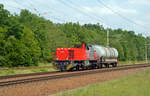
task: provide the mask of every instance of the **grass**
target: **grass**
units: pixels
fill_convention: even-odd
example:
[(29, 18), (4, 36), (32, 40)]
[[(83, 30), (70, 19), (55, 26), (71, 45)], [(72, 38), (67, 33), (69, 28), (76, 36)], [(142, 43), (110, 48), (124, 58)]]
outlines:
[[(31, 67), (28, 67), (28, 69), (21, 69), (17, 70), (19, 69), (16, 70), (11, 68), (8, 68), (8, 70), (0, 70), (0, 76), (14, 75), (17, 74), (23, 74), (32, 73), (43, 72), (56, 71), (52, 68), (43, 68), (35, 69)], [(53, 64), (49, 63), (39, 63), (39, 66), (36, 67), (39, 67), (50, 66)], [(2, 69), (2, 68), (1, 67), (1, 69)]]
[(150, 70), (147, 71), (143, 72), (135, 75), (122, 78), (121, 79), (117, 79), (115, 80), (102, 83), (98, 83), (96, 84), (90, 85), (86, 87), (81, 88), (70, 91), (65, 91), (67, 92), (59, 93), (52, 96), (150, 96)]
[(52, 66), (52, 63), (39, 63), (38, 66), (42, 67), (43, 66)]
[(34, 73), (41, 72), (45, 72), (54, 71), (54, 69), (50, 68), (42, 68), (38, 69), (33, 69), (19, 70), (0, 70), (0, 76), (5, 76), (10, 75), (21, 74)]
[[(119, 61), (119, 63), (118, 61), (119, 65), (126, 65), (139, 64), (144, 64), (146, 62), (144, 61)], [(148, 60), (148, 63), (150, 63), (150, 60)]]

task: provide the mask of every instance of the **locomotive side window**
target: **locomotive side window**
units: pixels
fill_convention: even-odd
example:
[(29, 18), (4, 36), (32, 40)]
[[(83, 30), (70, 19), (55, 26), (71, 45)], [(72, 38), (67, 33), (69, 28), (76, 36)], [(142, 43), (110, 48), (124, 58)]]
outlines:
[(80, 44), (76, 44), (75, 43), (74, 48), (81, 48), (81, 45)]
[(74, 57), (74, 50), (69, 50), (69, 59), (73, 59)]
[(87, 45), (87, 50), (89, 50), (89, 47)]

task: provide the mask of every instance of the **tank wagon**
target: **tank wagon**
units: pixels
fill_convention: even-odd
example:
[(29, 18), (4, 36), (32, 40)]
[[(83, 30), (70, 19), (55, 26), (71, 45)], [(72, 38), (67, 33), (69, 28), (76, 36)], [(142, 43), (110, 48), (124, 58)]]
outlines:
[(118, 52), (117, 49), (108, 47), (106, 47), (98, 45), (89, 45), (85, 43), (80, 44), (82, 45), (75, 45), (74, 48), (56, 48), (56, 53), (53, 60), (53, 68), (54, 68), (60, 71), (74, 70), (87, 69), (92, 69), (105, 67), (109, 67), (111, 65), (112, 67), (116, 67), (117, 65)]

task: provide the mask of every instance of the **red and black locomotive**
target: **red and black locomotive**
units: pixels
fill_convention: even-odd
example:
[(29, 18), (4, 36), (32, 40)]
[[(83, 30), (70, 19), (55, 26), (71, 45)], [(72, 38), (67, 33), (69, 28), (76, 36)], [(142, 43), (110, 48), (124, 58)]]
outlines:
[(117, 62), (118, 52), (115, 48), (105, 47), (97, 45), (88, 45), (85, 43), (80, 44), (82, 45), (75, 45), (75, 47), (73, 48), (56, 48), (56, 53), (54, 57), (55, 57), (53, 61), (53, 67), (58, 70), (61, 71), (72, 70), (89, 69), (102, 68), (103, 66), (108, 67), (111, 65), (114, 67), (117, 66)]

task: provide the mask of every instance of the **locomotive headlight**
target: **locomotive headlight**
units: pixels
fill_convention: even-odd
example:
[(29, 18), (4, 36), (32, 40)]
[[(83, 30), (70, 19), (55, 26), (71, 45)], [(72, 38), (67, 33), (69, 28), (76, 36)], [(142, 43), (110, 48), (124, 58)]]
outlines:
[(52, 63), (56, 66), (57, 64), (57, 62)]
[(68, 60), (68, 56), (67, 55), (66, 60)]

